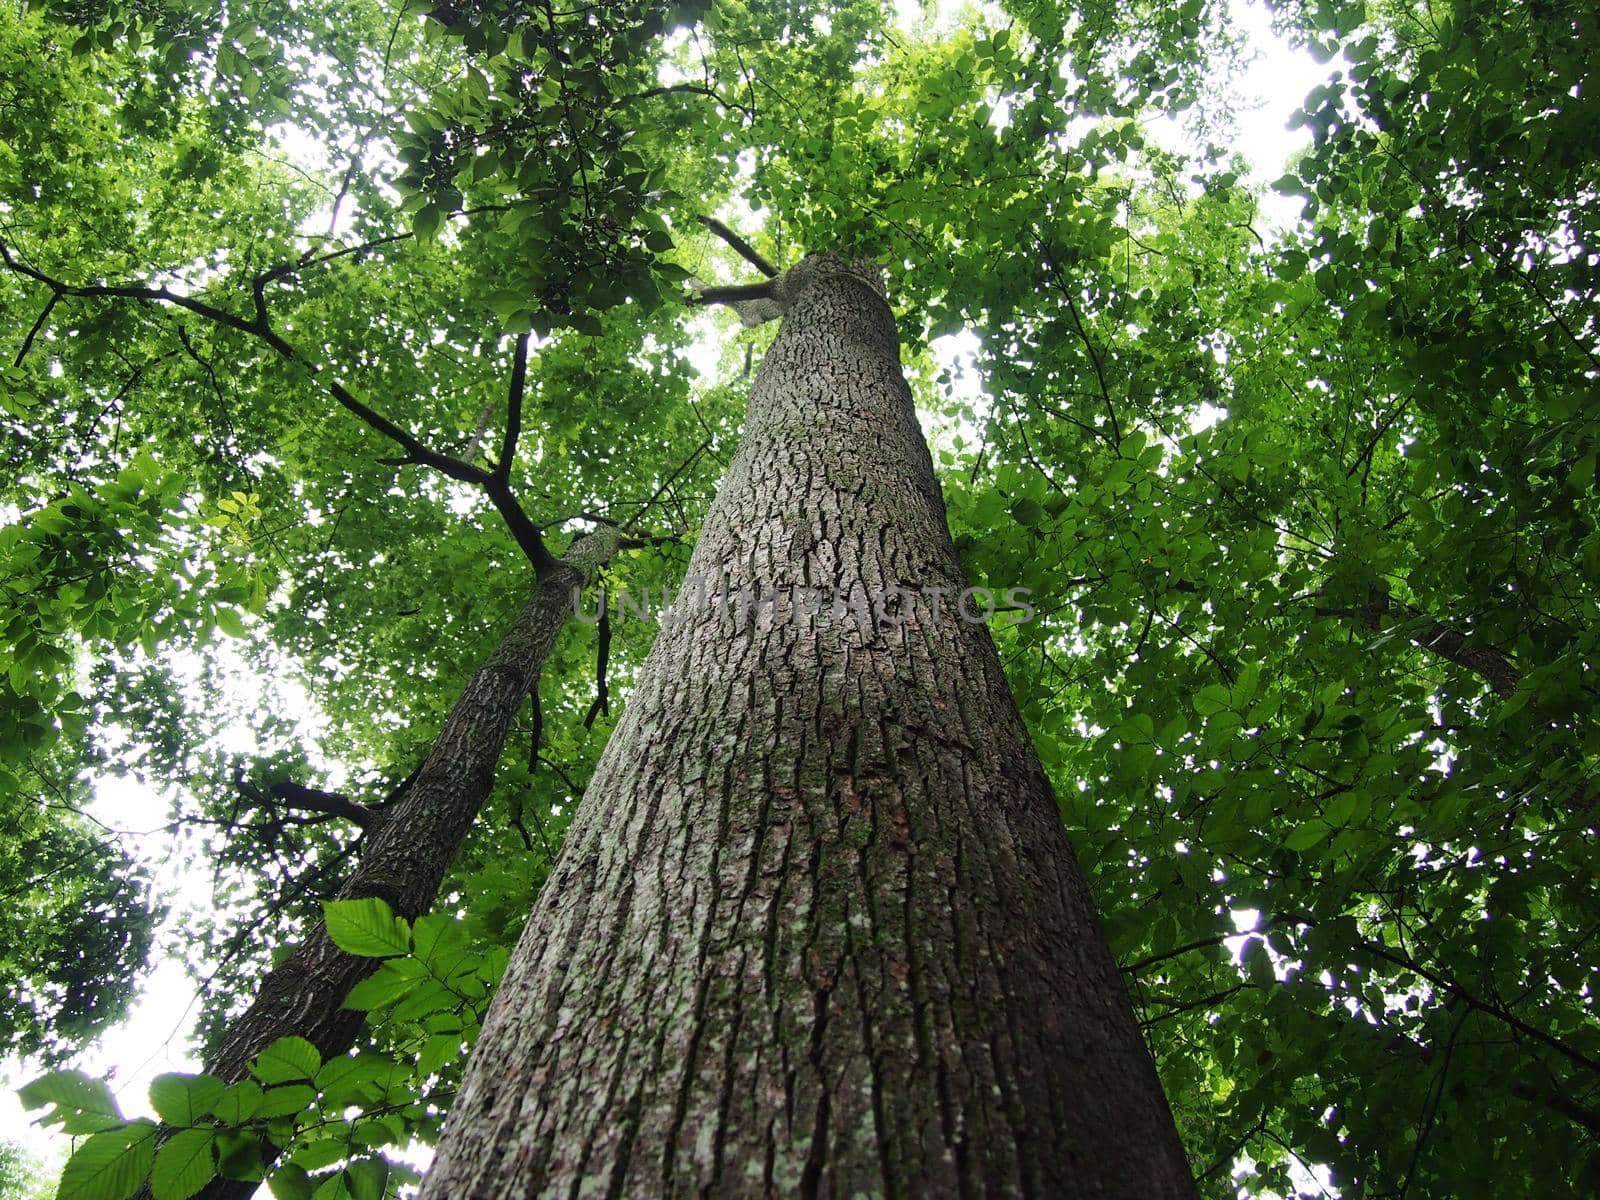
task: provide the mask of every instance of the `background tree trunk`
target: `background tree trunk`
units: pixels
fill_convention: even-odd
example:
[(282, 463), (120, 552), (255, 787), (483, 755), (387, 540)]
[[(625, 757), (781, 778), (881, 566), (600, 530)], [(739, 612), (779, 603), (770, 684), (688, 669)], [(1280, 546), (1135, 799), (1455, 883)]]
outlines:
[[(495, 1000), (422, 1193), (427, 1200), (500, 1200), (503, 1196), (1170, 1197), (1194, 1195), (1190, 1171), (1040, 765), (1015, 707), (987, 629), (954, 613), (962, 577), (930, 459), (898, 361), (897, 331), (877, 281), (828, 256), (813, 256), (777, 284), (789, 315), (755, 382), (742, 441), (692, 558), (687, 585), (639, 677)], [(863, 622), (861, 609), (895, 588), (947, 590), (940, 614), (927, 599)], [(826, 589), (819, 612), (787, 593), (793, 586)]]
[[(574, 592), (586, 586), (616, 551), (620, 534), (604, 527), (574, 543), (545, 578), (487, 660), (468, 681), (417, 776), (382, 814), (336, 899), (383, 898), (397, 914), (413, 919), (428, 912), (490, 790), (512, 718), (537, 680), (544, 663), (574, 605)], [(251, 1006), (230, 1024), (222, 1043), (206, 1063), (205, 1072), (230, 1082), (245, 1078), (254, 1056), (279, 1038), (292, 1035), (312, 1041), (325, 1061), (350, 1050), (367, 1014), (341, 1007), (350, 990), (378, 967), (380, 959), (354, 956), (337, 948), (320, 921), (293, 953), (265, 976)], [(198, 1194), (205, 1200), (246, 1200), (260, 1185), (217, 1177)]]

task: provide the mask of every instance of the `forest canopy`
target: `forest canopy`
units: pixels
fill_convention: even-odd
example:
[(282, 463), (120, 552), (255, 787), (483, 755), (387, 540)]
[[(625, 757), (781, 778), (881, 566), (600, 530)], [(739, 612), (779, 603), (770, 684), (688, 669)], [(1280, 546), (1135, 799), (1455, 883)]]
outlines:
[[(567, 620), (513, 713), (455, 853), (423, 897), (348, 889), (363, 865), (409, 853), (402, 816), (450, 715), (545, 582), (635, 596), (675, 589), (730, 459), (773, 325), (742, 322), (804, 254), (827, 251), (879, 266), (963, 569), (974, 586), (1028, 591), (1031, 620), (1000, 610), (989, 621), (1010, 688), (1053, 789), (1203, 1197), (1565, 1195), (1599, 1193), (1600, 499), (1600, 8), (1570, 0), (1282, 0), (1273, 25), (1323, 67), (1293, 120), (1310, 144), (1265, 188), (1297, 215), (1269, 221), (1227, 86), (1250, 50), (1219, 0), (1016, 0), (961, 6), (706, 0), (671, 3), (67, 0), (0, 7), (0, 1048), (34, 1118), (69, 1138), (62, 1197), (184, 1199), (227, 1178), (319, 1200), (413, 1194), (509, 956), (657, 631), (652, 619)], [(213, 1064), (272, 970), (321, 937), (359, 966), (338, 1056), (308, 1033), (251, 1051), (247, 1076), (170, 1072), (134, 1096), (82, 1069), (84, 1051), (127, 1014), (157, 961), (186, 963), (201, 999), (194, 1058)], [(161, 798), (160, 830), (131, 830), (115, 805), (136, 788)], [(0, 1197), (29, 1169), (0, 1146)]]

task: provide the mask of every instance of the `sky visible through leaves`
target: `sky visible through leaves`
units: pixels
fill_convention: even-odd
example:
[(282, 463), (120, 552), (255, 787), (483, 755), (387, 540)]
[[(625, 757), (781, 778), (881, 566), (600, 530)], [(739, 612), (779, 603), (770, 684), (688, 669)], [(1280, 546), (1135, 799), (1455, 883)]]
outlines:
[[(151, 1115), (145, 1095), (151, 1079), (162, 1072), (199, 1070), (199, 1061), (185, 1049), (196, 1013), (196, 987), (182, 961), (159, 959), (141, 985), (140, 996), (126, 1020), (105, 1032), (79, 1062), (89, 1073), (114, 1073), (113, 1087), (129, 1115)], [(1288, 129), (1288, 120), (1314, 79), (1332, 70), (1274, 35), (1264, 6), (1233, 0), (1233, 20), (1247, 35), (1251, 58), (1246, 71), (1226, 84), (1239, 100), (1237, 149), (1253, 164), (1256, 184), (1267, 185), (1308, 139), (1305, 131)], [(169, 799), (127, 777), (98, 779), (91, 814), (137, 847), (140, 858), (156, 867), (163, 899), (171, 907), (164, 931), (180, 926), (198, 907), (210, 904), (210, 884), (194, 866), (166, 866), (188, 861), (171, 853)], [(291, 681), (268, 679), (237, 658), (231, 691), (241, 698), (277, 693), (278, 710), (314, 715), (315, 703)], [(33, 1127), (9, 1087), (0, 1090), (0, 1127), (25, 1132), (21, 1143), (48, 1163), (64, 1158), (65, 1138)], [(980, 385), (969, 367), (976, 338), (966, 331), (939, 339), (937, 353), (955, 378), (955, 390), (976, 396)], [(1263, 212), (1270, 225), (1287, 229), (1298, 217), (1300, 202), (1263, 188)], [(711, 321), (703, 321), (703, 336), (690, 355), (702, 377), (713, 376), (720, 353)], [(279, 132), (285, 152), (313, 171), (322, 165), (316, 139)], [(1166, 117), (1150, 122), (1149, 131), (1162, 144), (1185, 149), (1192, 143), (1179, 122)], [(248, 728), (237, 727), (222, 751), (248, 754), (254, 747)], [(900, 22), (907, 27), (920, 16), (919, 5), (900, 0)], [(16, 1083), (29, 1074), (13, 1062), (5, 1073)], [(328, 214), (320, 211), (307, 224), (325, 226)], [(1248, 928), (1254, 914), (1240, 913), (1240, 928)], [(930, 428), (934, 441), (949, 429)]]

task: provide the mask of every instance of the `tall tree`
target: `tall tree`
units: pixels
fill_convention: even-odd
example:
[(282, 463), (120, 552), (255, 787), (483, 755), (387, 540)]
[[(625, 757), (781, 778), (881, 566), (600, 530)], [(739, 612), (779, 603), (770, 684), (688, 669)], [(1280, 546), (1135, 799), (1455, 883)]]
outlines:
[(952, 545), (936, 478), (900, 368), (894, 320), (873, 269), (813, 255), (771, 285), (784, 322), (757, 375), (739, 447), (689, 563), (687, 580), (573, 822), (563, 858), (534, 911), (462, 1084), (424, 1196), (568, 1195), (587, 1181), (613, 1195), (1192, 1195), (1189, 1170), (1045, 780)]
[[(375, 1197), (407, 1180), (405, 1145), (435, 1141), (487, 1001), (653, 634), (635, 619), (557, 643), (432, 913), (334, 897), (376, 841), (310, 789), (376, 799), (411, 772), (530, 591), (528, 535), (596, 515), (624, 525), (646, 505), (672, 531), (694, 530), (738, 429), (742, 374), (770, 333), (736, 333), (709, 387), (687, 368), (684, 280), (725, 278), (730, 254), (702, 220), (720, 214), (769, 259), (826, 246), (881, 263), (965, 578), (1035, 592), (1035, 620), (991, 630), (1205, 1195), (1589, 1193), (1600, 1170), (1600, 1037), (1592, 957), (1596, 700), (1596, 198), (1592, 4), (1325, 0), (1274, 4), (1278, 27), (1326, 64), (1297, 119), (1311, 144), (1274, 187), (1306, 202), (1285, 232), (1266, 225), (1230, 142), (1217, 71), (1239, 48), (1221, 3), (1022, 0), (920, 22), (876, 4), (772, 0), (549, 6), (465, 0), (406, 14), (373, 0), (241, 0), (226, 7), (62, 0), (0, 15), (0, 334), (5, 340), (0, 556), (0, 763), (6, 884), (37, 897), (37, 847), (71, 847), (68, 890), (101, 897), (86, 959), (54, 961), (23, 936), (4, 965), (30, 991), (0, 1017), (59, 1052), (118, 1010), (137, 966), (150, 907), (122, 852), (79, 854), (90, 775), (125, 772), (172, 789), (174, 841), (216, 884), (216, 907), (168, 945), (211, 975), (199, 1041), (214, 1053), (277, 959), (321, 925), (364, 980), (305, 1029), (362, 1025), (352, 1051), (330, 1058), (295, 1035), (264, 1046), (241, 1079), (166, 1075), (150, 1091), (171, 1136), (122, 1117), (97, 1081), (65, 1072), (27, 1090), (81, 1140), (64, 1181), (66, 1195), (189, 1194), (218, 1172), (292, 1196)], [(513, 339), (531, 329), (519, 454), (497, 454)], [(635, 591), (674, 581), (683, 561), (670, 550), (613, 556), (608, 581)], [(440, 475), (329, 396), (328, 381), (467, 475)], [(1193, 153), (1154, 144), (1160, 116), (1185, 120)], [(688, 922), (712, 963), (724, 917)], [(470, 481), (512, 458), (496, 498)]]

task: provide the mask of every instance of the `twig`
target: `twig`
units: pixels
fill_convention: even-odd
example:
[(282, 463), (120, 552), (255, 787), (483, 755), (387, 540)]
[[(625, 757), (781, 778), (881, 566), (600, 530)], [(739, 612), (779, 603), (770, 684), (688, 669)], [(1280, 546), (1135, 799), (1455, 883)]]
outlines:
[(584, 720), (584, 729), (590, 729), (599, 714), (610, 715), (609, 703), (608, 664), (611, 636), (611, 627), (608, 610), (602, 597), (598, 626), (597, 651), (597, 673), (596, 695)]

